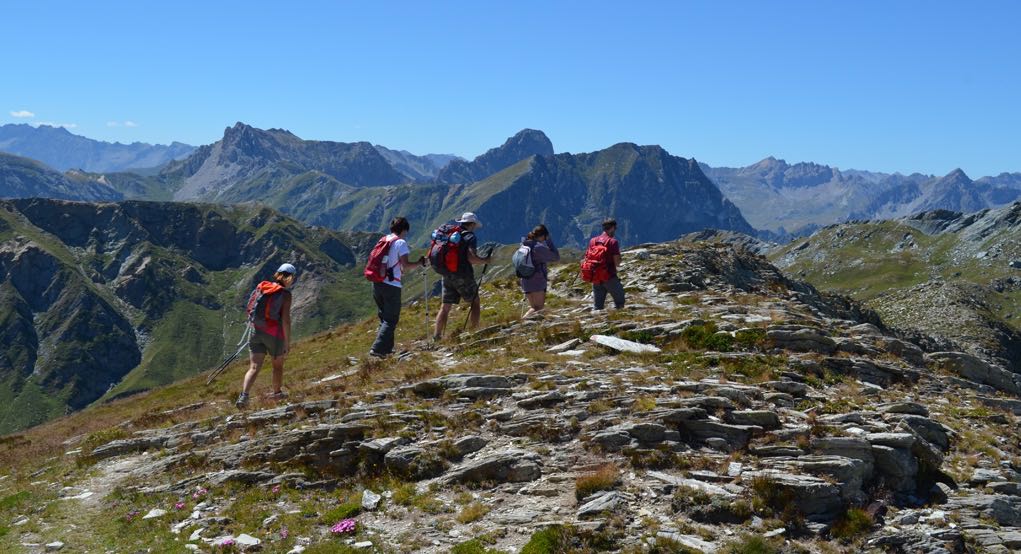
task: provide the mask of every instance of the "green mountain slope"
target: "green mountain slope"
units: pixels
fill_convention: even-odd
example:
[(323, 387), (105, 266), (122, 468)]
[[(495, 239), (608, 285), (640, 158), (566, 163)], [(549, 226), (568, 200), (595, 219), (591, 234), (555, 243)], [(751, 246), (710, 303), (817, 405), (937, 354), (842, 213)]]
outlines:
[(945, 211), (928, 212), (896, 220), (836, 225), (825, 228), (809, 238), (794, 242), (770, 255), (780, 267), (819, 286), (840, 291), (867, 302), (890, 324), (904, 329), (923, 330), (952, 346), (999, 358), (1005, 366), (1021, 372), (1021, 229), (1021, 202), (1003, 208), (967, 214)]
[(309, 227), (266, 208), (142, 202), (92, 204), (30, 199), (0, 202), (0, 354), (0, 433), (40, 423), (96, 401), (139, 392), (208, 369), (232, 349), (245, 324), (242, 306), (254, 283), (269, 276), (282, 261), (293, 261), (301, 271), (294, 293), (296, 335), (307, 335), (367, 313), (371, 300), (356, 269), (356, 252), (346, 245), (347, 237), (324, 229)]

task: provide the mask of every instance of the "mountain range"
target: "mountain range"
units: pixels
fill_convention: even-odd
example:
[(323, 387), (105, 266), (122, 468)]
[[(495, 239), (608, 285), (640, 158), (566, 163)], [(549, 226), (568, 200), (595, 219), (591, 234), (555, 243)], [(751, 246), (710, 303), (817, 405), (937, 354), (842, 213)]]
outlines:
[[(168, 164), (157, 176), (133, 178), (118, 184), (127, 195), (126, 184), (136, 185), (137, 190), (171, 190), (174, 200), (228, 203), (257, 202), (267, 204), (310, 224), (345, 230), (382, 231), (392, 216), (405, 215), (414, 223), (413, 238), (422, 240), (432, 228), (467, 211), (475, 211), (486, 223), (486, 238), (505, 243), (516, 242), (534, 223), (545, 222), (563, 245), (579, 245), (595, 232), (603, 218), (613, 214), (620, 222), (621, 239), (638, 242), (664, 240), (709, 226), (746, 232), (754, 232), (734, 206), (725, 200), (694, 162), (671, 155), (659, 147), (622, 143), (591, 154), (553, 154), (552, 142), (540, 131), (526, 129), (471, 161), (452, 159), (430, 180), (423, 182), (424, 172), (408, 172), (392, 162), (393, 155), (369, 144), (305, 141), (282, 129), (261, 130), (239, 123), (226, 129), (221, 141), (199, 148), (190, 158)], [(659, 203), (664, 209), (654, 221), (646, 221), (648, 203)]]
[(942, 177), (915, 173), (908, 175), (839, 169), (813, 163), (790, 163), (770, 157), (743, 168), (712, 167), (702, 164), (702, 169), (727, 197), (737, 205), (755, 228), (771, 232), (781, 237), (791, 235), (806, 235), (822, 226), (852, 220), (890, 219), (937, 209), (966, 212), (1002, 206), (1021, 198), (1021, 173), (1005, 173), (972, 181), (962, 170), (957, 169)]
[[(813, 163), (790, 163), (770, 157), (742, 169), (701, 165), (680, 169), (689, 160), (672, 156), (659, 147), (621, 143), (593, 153), (556, 155), (551, 140), (539, 130), (525, 129), (472, 160), (441, 154), (416, 155), (374, 144), (305, 140), (283, 129), (262, 130), (240, 122), (225, 129), (222, 138), (154, 171), (71, 171), (63, 177), (82, 189), (78, 194), (55, 173), (39, 175), (38, 186), (28, 186), (26, 177), (4, 179), (0, 197), (44, 196), (90, 200), (142, 199), (210, 202), (224, 204), (257, 203), (274, 207), (306, 223), (342, 230), (383, 231), (389, 218), (400, 213), (412, 219), (414, 239), (423, 241), (430, 229), (464, 211), (474, 211), (489, 222), (485, 238), (506, 243), (516, 242), (533, 223), (542, 220), (553, 229), (556, 241), (577, 246), (595, 232), (602, 217), (613, 215), (621, 222), (622, 239), (633, 242), (666, 240), (707, 227), (750, 234), (754, 228), (761, 238), (784, 241), (837, 222), (901, 217), (934, 209), (966, 212), (1004, 205), (1021, 197), (1021, 172), (973, 180), (959, 169), (943, 176), (845, 170)], [(7, 125), (6, 129), (38, 133), (32, 142), (45, 143), (53, 133), (73, 137), (67, 130)], [(645, 216), (662, 201), (662, 209), (652, 221)], [(19, 166), (23, 176), (30, 162), (5, 163)], [(0, 178), (13, 172), (0, 170)]]
[(371, 298), (363, 293), (364, 281), (355, 275), (356, 251), (347, 245), (362, 242), (360, 238), (306, 225), (268, 209), (254, 206), (228, 207), (185, 203), (124, 202), (95, 204), (42, 199), (0, 200), (0, 367), (0, 434), (33, 425), (97, 401), (145, 390), (215, 366), (242, 333), (245, 318), (241, 307), (255, 283), (267, 277), (285, 260), (300, 267), (299, 283), (294, 290), (295, 335), (306, 335), (367, 314)]
[(194, 150), (193, 146), (177, 142), (166, 145), (155, 145), (138, 142), (127, 144), (103, 142), (73, 134), (63, 127), (54, 127), (45, 125), (33, 126), (26, 124), (7, 124), (0, 126), (0, 151), (40, 161), (51, 167), (61, 171), (76, 169), (92, 172), (138, 170), (160, 166), (170, 161), (186, 157)]

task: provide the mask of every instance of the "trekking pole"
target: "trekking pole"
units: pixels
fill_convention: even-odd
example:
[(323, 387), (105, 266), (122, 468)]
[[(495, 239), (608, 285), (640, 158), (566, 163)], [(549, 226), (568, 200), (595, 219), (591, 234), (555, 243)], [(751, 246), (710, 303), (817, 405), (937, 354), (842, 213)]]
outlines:
[[(480, 299), (481, 285), (489, 265), (488, 261), (484, 266), (477, 284), (476, 291), (476, 297)], [(467, 316), (462, 327), (462, 333), (466, 331), (468, 323), (470, 319), (471, 311), (471, 307), (469, 303), (469, 308)], [(486, 258), (490, 258), (495, 247), (495, 244), (490, 244)], [(481, 310), (481, 300), (480, 302), (480, 312)]]
[(238, 344), (238, 348), (236, 352), (226, 358), (210, 375), (206, 382), (207, 386), (211, 384), (214, 379), (225, 370), (227, 366), (239, 357), (243, 350), (248, 347), (247, 342), (251, 334), (253, 328), (252, 324), (248, 324)]
[(429, 333), (429, 297), (428, 268), (423, 268), (423, 298), (425, 313), (425, 324), (426, 336), (428, 339)]

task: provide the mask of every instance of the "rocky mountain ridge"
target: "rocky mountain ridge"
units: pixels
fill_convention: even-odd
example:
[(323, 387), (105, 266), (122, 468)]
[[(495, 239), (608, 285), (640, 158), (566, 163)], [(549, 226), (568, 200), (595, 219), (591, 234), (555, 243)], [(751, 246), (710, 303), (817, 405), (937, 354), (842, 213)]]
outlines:
[(41, 125), (37, 127), (26, 124), (9, 124), (0, 126), (0, 151), (37, 160), (60, 171), (78, 169), (89, 172), (116, 172), (158, 167), (171, 161), (186, 157), (196, 148), (176, 141), (168, 145), (155, 145), (138, 142), (127, 144), (104, 142), (73, 134), (64, 128)]
[(1007, 206), (966, 214), (944, 210), (925, 212), (896, 220), (852, 223), (828, 227), (807, 238), (796, 241), (770, 254), (779, 266), (822, 287), (839, 290), (869, 303), (891, 324), (901, 328), (923, 331), (959, 349), (998, 359), (998, 363), (1021, 372), (1021, 332), (1017, 318), (1021, 308), (1021, 201)]
[(850, 220), (891, 219), (939, 209), (966, 212), (1003, 206), (1021, 198), (1021, 174), (1005, 173), (972, 181), (962, 170), (957, 169), (942, 177), (917, 173), (906, 175), (840, 169), (813, 163), (790, 163), (769, 157), (753, 165), (741, 168), (712, 167), (702, 164), (702, 169), (742, 211), (754, 227), (782, 235), (789, 233), (804, 236), (823, 226)]
[[(486, 286), (486, 328), (431, 349), (416, 341), (422, 306), (408, 306), (400, 340), (411, 348), (399, 360), (334, 362), (367, 346), (371, 321), (300, 343), (294, 351), (290, 401), (235, 414), (223, 389), (191, 391), (192, 405), (166, 404), (190, 386), (138, 401), (150, 415), (129, 417), (114, 433), (104, 430), (53, 444), (69, 454), (0, 475), (3, 494), (32, 493), (1, 514), (18, 525), (0, 539), (35, 552), (54, 539), (76, 548), (125, 547), (262, 550), (274, 552), (330, 551), (467, 552), (651, 551), (666, 552), (1008, 552), (1021, 546), (1021, 450), (1009, 432), (1021, 410), (1016, 393), (992, 383), (993, 364), (963, 353), (929, 352), (893, 334), (867, 309), (785, 277), (762, 258), (720, 243), (646, 244), (625, 253), (622, 271), (633, 307), (609, 314), (590, 313), (584, 291), (571, 278), (575, 264), (554, 271), (551, 306), (543, 319), (522, 321), (512, 280)], [(92, 422), (124, 417), (126, 404), (93, 409)], [(101, 520), (110, 522), (81, 534), (74, 529)], [(30, 435), (7, 442), (12, 447), (39, 439)]]
[(105, 182), (74, 173), (62, 174), (47, 167), (43, 164), (27, 158), (0, 153), (0, 198), (18, 198), (37, 197), (70, 200), (97, 201), (111, 201), (123, 199), (123, 195)]

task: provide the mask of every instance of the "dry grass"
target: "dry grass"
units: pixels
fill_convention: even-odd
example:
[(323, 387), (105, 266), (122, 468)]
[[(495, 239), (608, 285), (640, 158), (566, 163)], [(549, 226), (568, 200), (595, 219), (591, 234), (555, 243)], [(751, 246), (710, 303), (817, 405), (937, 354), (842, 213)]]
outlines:
[(576, 499), (580, 501), (596, 492), (613, 489), (620, 483), (620, 472), (615, 464), (606, 464), (591, 472), (581, 476), (576, 479)]

